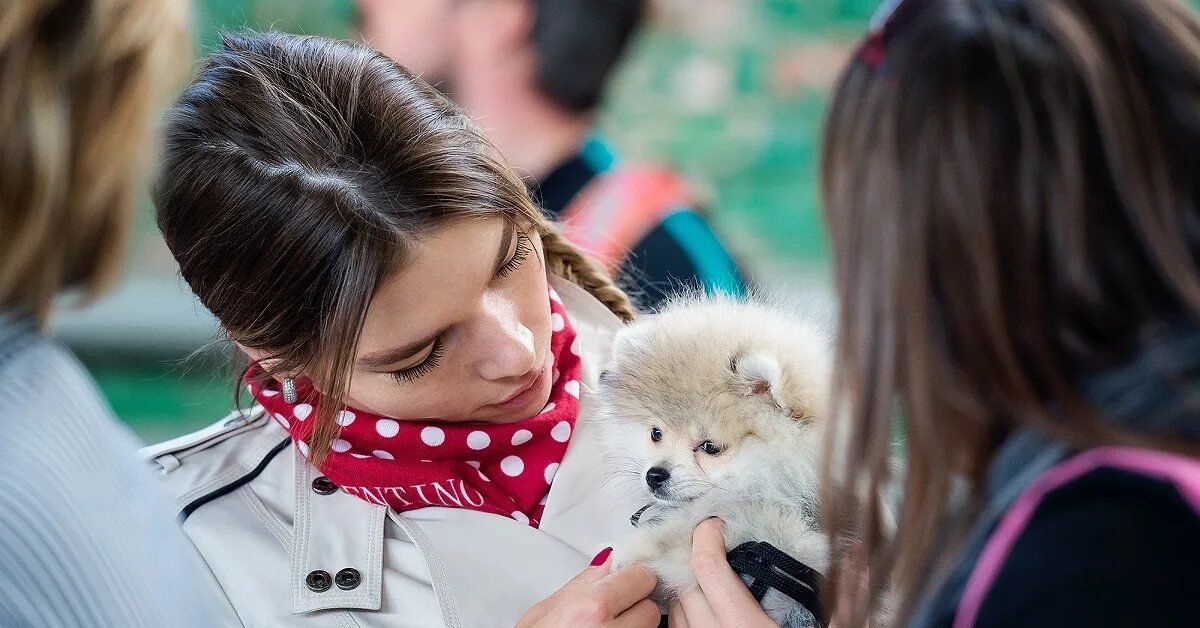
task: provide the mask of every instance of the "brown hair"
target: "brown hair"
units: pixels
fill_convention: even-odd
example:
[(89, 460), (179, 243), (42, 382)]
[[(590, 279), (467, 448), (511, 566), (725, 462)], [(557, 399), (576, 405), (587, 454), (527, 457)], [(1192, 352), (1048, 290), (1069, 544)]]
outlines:
[[(850, 609), (844, 625), (863, 625), (890, 574), (900, 598), (899, 619), (907, 618), (923, 584), (934, 579), (953, 552), (980, 506), (983, 475), (999, 443), (1018, 426), (1036, 425), (1077, 446), (1122, 442), (1181, 449), (1184, 445), (1109, 428), (1081, 391), (1081, 377), (1132, 359), (1155, 323), (1199, 312), (1200, 184), (1200, 23), (1178, 2), (1162, 0), (930, 0), (888, 43), (882, 68), (856, 59), (840, 78), (829, 116), (822, 163), (824, 203), (833, 244), (840, 309), (837, 397), (845, 429), (833, 431), (839, 453), (828, 472), (861, 491), (826, 494), (827, 518), (834, 539), (860, 536), (872, 579), (870, 592), (843, 586), (837, 608)], [(894, 537), (884, 530), (881, 496), (890, 480), (891, 439), (898, 430), (904, 437), (908, 463), (902, 477), (903, 500)], [(961, 523), (946, 527), (954, 477), (965, 478), (970, 509)]]
[(411, 242), (458, 219), (496, 215), (541, 235), (548, 271), (581, 285), (624, 320), (634, 316), (629, 301), (602, 270), (544, 221), (520, 179), (498, 160), (470, 120), (451, 102), (390, 59), (361, 45), (317, 37), (267, 33), (225, 37), (223, 48), (212, 55), (167, 118), (167, 152), (155, 193), (159, 225), (188, 283), (233, 339), (248, 347), (271, 352), (272, 359), (263, 361), (265, 377), (304, 371), (324, 392), (311, 440), (311, 459), (320, 464), (338, 431), (332, 415), (341, 408), (366, 311), (379, 284), (404, 265)]
[(0, 308), (25, 310), (44, 325), (56, 294), (64, 288), (80, 287), (88, 298), (97, 295), (115, 275), (120, 263), (127, 223), (148, 162), (154, 108), (190, 57), (186, 4), (178, 0), (8, 0), (0, 4), (0, 164)]

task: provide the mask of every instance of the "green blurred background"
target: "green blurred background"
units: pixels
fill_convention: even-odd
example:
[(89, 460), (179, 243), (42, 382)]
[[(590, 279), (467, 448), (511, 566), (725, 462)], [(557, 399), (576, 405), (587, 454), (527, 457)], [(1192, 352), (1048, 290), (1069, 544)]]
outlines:
[[(659, 0), (652, 3), (650, 18), (617, 76), (599, 120), (600, 130), (626, 158), (670, 162), (706, 192), (713, 221), (759, 281), (777, 290), (819, 292), (824, 284), (826, 248), (817, 209), (816, 154), (826, 92), (877, 4), (877, 0)], [(156, 234), (150, 209), (145, 209), (130, 254), (127, 280), (109, 299), (88, 310), (61, 316), (60, 334), (83, 356), (118, 415), (150, 443), (212, 423), (233, 406), (233, 377), (228, 366), (228, 348), (217, 344), (187, 360), (196, 345), (218, 340), (209, 320), (178, 281), (173, 263)], [(215, 45), (220, 30), (252, 28), (354, 38), (354, 7), (349, 0), (201, 0), (195, 8), (198, 55)]]

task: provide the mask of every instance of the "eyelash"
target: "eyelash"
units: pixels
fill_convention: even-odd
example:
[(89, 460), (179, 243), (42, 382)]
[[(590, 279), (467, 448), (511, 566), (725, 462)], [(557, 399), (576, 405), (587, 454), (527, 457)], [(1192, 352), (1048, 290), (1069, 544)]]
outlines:
[(498, 270), (497, 274), (502, 277), (506, 277), (518, 269), (523, 262), (527, 259), (532, 250), (531, 244), (527, 236), (519, 234), (513, 257)]
[[(397, 381), (401, 383), (411, 382), (427, 374), (437, 367), (444, 353), (444, 346), (440, 338), (435, 343), (428, 357), (421, 363), (415, 366), (391, 372), (390, 375)], [(501, 267), (497, 272), (499, 276), (505, 277), (516, 271), (532, 252), (531, 244), (528, 237), (522, 234), (518, 236), (517, 246), (512, 258)]]
[(443, 355), (444, 346), (440, 337), (438, 338), (426, 359), (417, 365), (389, 373), (397, 382), (404, 383), (411, 382), (427, 374), (437, 367)]

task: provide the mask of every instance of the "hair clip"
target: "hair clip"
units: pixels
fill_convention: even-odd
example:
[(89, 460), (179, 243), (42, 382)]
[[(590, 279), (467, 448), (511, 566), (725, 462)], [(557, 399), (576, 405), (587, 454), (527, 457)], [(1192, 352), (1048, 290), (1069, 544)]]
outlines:
[(919, 9), (928, 3), (924, 0), (884, 0), (871, 19), (868, 34), (859, 48), (857, 58), (873, 71), (879, 71), (885, 65), (887, 54), (887, 46), (901, 28), (912, 22)]

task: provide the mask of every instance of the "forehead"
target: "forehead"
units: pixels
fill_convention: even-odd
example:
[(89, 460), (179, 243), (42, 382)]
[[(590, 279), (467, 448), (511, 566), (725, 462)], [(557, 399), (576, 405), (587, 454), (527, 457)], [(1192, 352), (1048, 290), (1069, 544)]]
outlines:
[(509, 243), (503, 241), (507, 223), (500, 217), (459, 220), (415, 242), (410, 249), (408, 259), (404, 267), (381, 284), (372, 299), (359, 341), (358, 355), (392, 349), (434, 334), (459, 321), (478, 303), (494, 276), (497, 252)]

